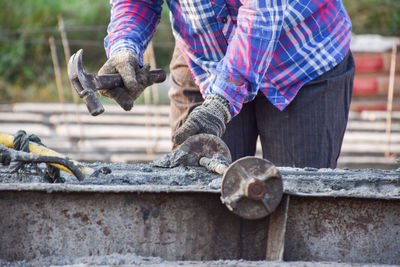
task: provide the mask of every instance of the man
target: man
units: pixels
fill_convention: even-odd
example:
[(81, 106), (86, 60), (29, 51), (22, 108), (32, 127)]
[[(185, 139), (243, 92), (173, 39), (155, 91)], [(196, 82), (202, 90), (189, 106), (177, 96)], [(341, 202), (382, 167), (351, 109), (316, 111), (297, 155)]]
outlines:
[[(169, 93), (171, 100), (171, 123), (173, 134), (172, 140), (175, 145), (179, 145), (190, 136), (199, 133), (209, 133), (221, 136), (230, 149), (234, 159), (255, 153), (257, 137), (260, 137), (264, 157), (279, 166), (335, 168), (347, 122), (354, 74), (354, 63), (349, 48), (351, 33), (351, 22), (340, 0), (179, 0), (169, 0), (168, 4), (171, 12), (171, 20), (176, 46), (171, 65), (172, 88)], [(111, 0), (111, 19), (104, 45), (109, 59), (98, 73), (102, 74), (120, 72), (126, 87), (102, 92), (106, 96), (113, 97), (124, 109), (129, 110), (133, 102), (152, 81), (147, 78), (148, 67), (143, 67), (142, 55), (160, 19), (162, 0), (147, 1)]]

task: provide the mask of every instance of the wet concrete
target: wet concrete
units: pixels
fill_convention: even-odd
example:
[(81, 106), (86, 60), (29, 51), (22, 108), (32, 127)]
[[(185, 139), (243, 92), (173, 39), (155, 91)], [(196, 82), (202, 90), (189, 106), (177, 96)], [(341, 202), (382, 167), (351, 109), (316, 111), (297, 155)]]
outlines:
[[(83, 164), (95, 170), (107, 168), (112, 171), (106, 174), (101, 172), (96, 175), (87, 176), (81, 183), (72, 175), (62, 171), (62, 176), (66, 179), (66, 184), (93, 185), (156, 185), (179, 186), (204, 186), (208, 184), (214, 179), (220, 178), (220, 175), (207, 171), (201, 167), (189, 167), (179, 166), (172, 168), (155, 167), (151, 164), (146, 164), (142, 163), (136, 164), (129, 164), (115, 163), (111, 164), (101, 163), (95, 163), (91, 164)], [(17, 173), (9, 173), (10, 168), (0, 166), (0, 183), (48, 183), (43, 177), (42, 173), (36, 168), (32, 166), (28, 166), (23, 170), (21, 170)], [(42, 164), (41, 169), (44, 169)]]
[[(178, 166), (171, 168), (154, 167), (154, 164), (93, 163), (85, 165), (96, 170), (107, 168), (112, 172), (107, 174), (101, 172), (96, 176), (88, 176), (81, 183), (72, 175), (62, 171), (62, 176), (66, 179), (66, 184), (49, 184), (37, 168), (30, 167), (15, 173), (11, 174), (8, 167), (0, 166), (0, 190), (8, 189), (54, 191), (79, 191), (124, 192), (132, 191), (157, 192), (164, 192), (187, 191), (219, 193), (222, 180), (221, 175), (208, 171), (202, 167), (190, 167)], [(323, 169), (306, 168), (302, 169), (282, 167), (278, 169), (283, 178), (284, 192), (291, 195), (304, 196), (345, 197), (391, 199), (400, 199), (400, 181), (398, 172), (368, 169), (359, 170)], [(42, 164), (40, 169), (44, 169)]]

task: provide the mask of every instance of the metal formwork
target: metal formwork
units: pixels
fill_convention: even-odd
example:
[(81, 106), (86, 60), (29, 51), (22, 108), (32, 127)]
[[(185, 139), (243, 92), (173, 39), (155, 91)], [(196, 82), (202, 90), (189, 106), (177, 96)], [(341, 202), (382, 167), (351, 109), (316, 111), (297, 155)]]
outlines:
[[(208, 184), (191, 186), (172, 185), (54, 184), (32, 183), (0, 183), (0, 258), (10, 261), (26, 260), (53, 255), (69, 257), (133, 253), (143, 256), (155, 256), (170, 260), (206, 260), (229, 259), (265, 260), (268, 247), (276, 241), (275, 232), (283, 233), (283, 261), (326, 261), (356, 263), (400, 264), (400, 198), (398, 178), (396, 172), (299, 169), (279, 168), (283, 177), (287, 210), (283, 209), (284, 217), (274, 212), (269, 219), (245, 220), (231, 213), (220, 201), (219, 189)], [(211, 184), (217, 184), (218, 179)]]

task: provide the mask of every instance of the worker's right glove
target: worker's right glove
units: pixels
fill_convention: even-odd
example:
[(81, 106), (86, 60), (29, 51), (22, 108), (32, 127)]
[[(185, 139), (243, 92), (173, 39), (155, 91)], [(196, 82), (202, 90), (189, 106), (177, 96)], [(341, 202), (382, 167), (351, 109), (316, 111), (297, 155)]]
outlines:
[(211, 94), (206, 97), (202, 105), (196, 107), (189, 115), (183, 124), (175, 133), (172, 138), (172, 141), (175, 147), (181, 144), (188, 138), (193, 135), (203, 133), (211, 134), (216, 135), (220, 137), (224, 133), (226, 128), (226, 124), (230, 121), (231, 116), (229, 110), (229, 102), (223, 97), (217, 94)]
[(147, 64), (140, 68), (136, 54), (132, 50), (126, 49), (122, 49), (115, 52), (106, 62), (101, 68), (98, 73), (99, 75), (110, 74), (114, 74), (118, 73), (122, 78), (125, 87), (118, 87), (107, 90), (99, 90), (100, 94), (114, 99), (124, 110), (129, 111), (133, 106), (133, 102), (138, 98), (145, 88), (153, 84), (154, 82), (149, 74), (150, 66)]

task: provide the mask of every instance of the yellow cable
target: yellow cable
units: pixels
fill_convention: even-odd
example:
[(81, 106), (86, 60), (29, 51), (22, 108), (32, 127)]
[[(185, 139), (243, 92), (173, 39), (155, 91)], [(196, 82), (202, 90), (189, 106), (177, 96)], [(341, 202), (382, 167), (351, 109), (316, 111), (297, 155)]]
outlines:
[[(38, 154), (45, 156), (50, 156), (62, 158), (66, 158), (66, 156), (50, 149), (46, 147), (40, 145), (33, 142), (29, 142), (29, 150), (31, 153)], [(10, 148), (14, 148), (13, 142), (14, 138), (12, 135), (0, 132), (0, 144), (4, 145)], [(85, 176), (91, 175), (94, 171), (92, 168), (86, 167), (84, 166), (80, 163), (76, 161), (72, 160), (69, 160), (75, 165), (76, 165)], [(61, 165), (57, 164), (50, 164), (60, 169), (72, 174), (72, 172), (67, 168)]]

